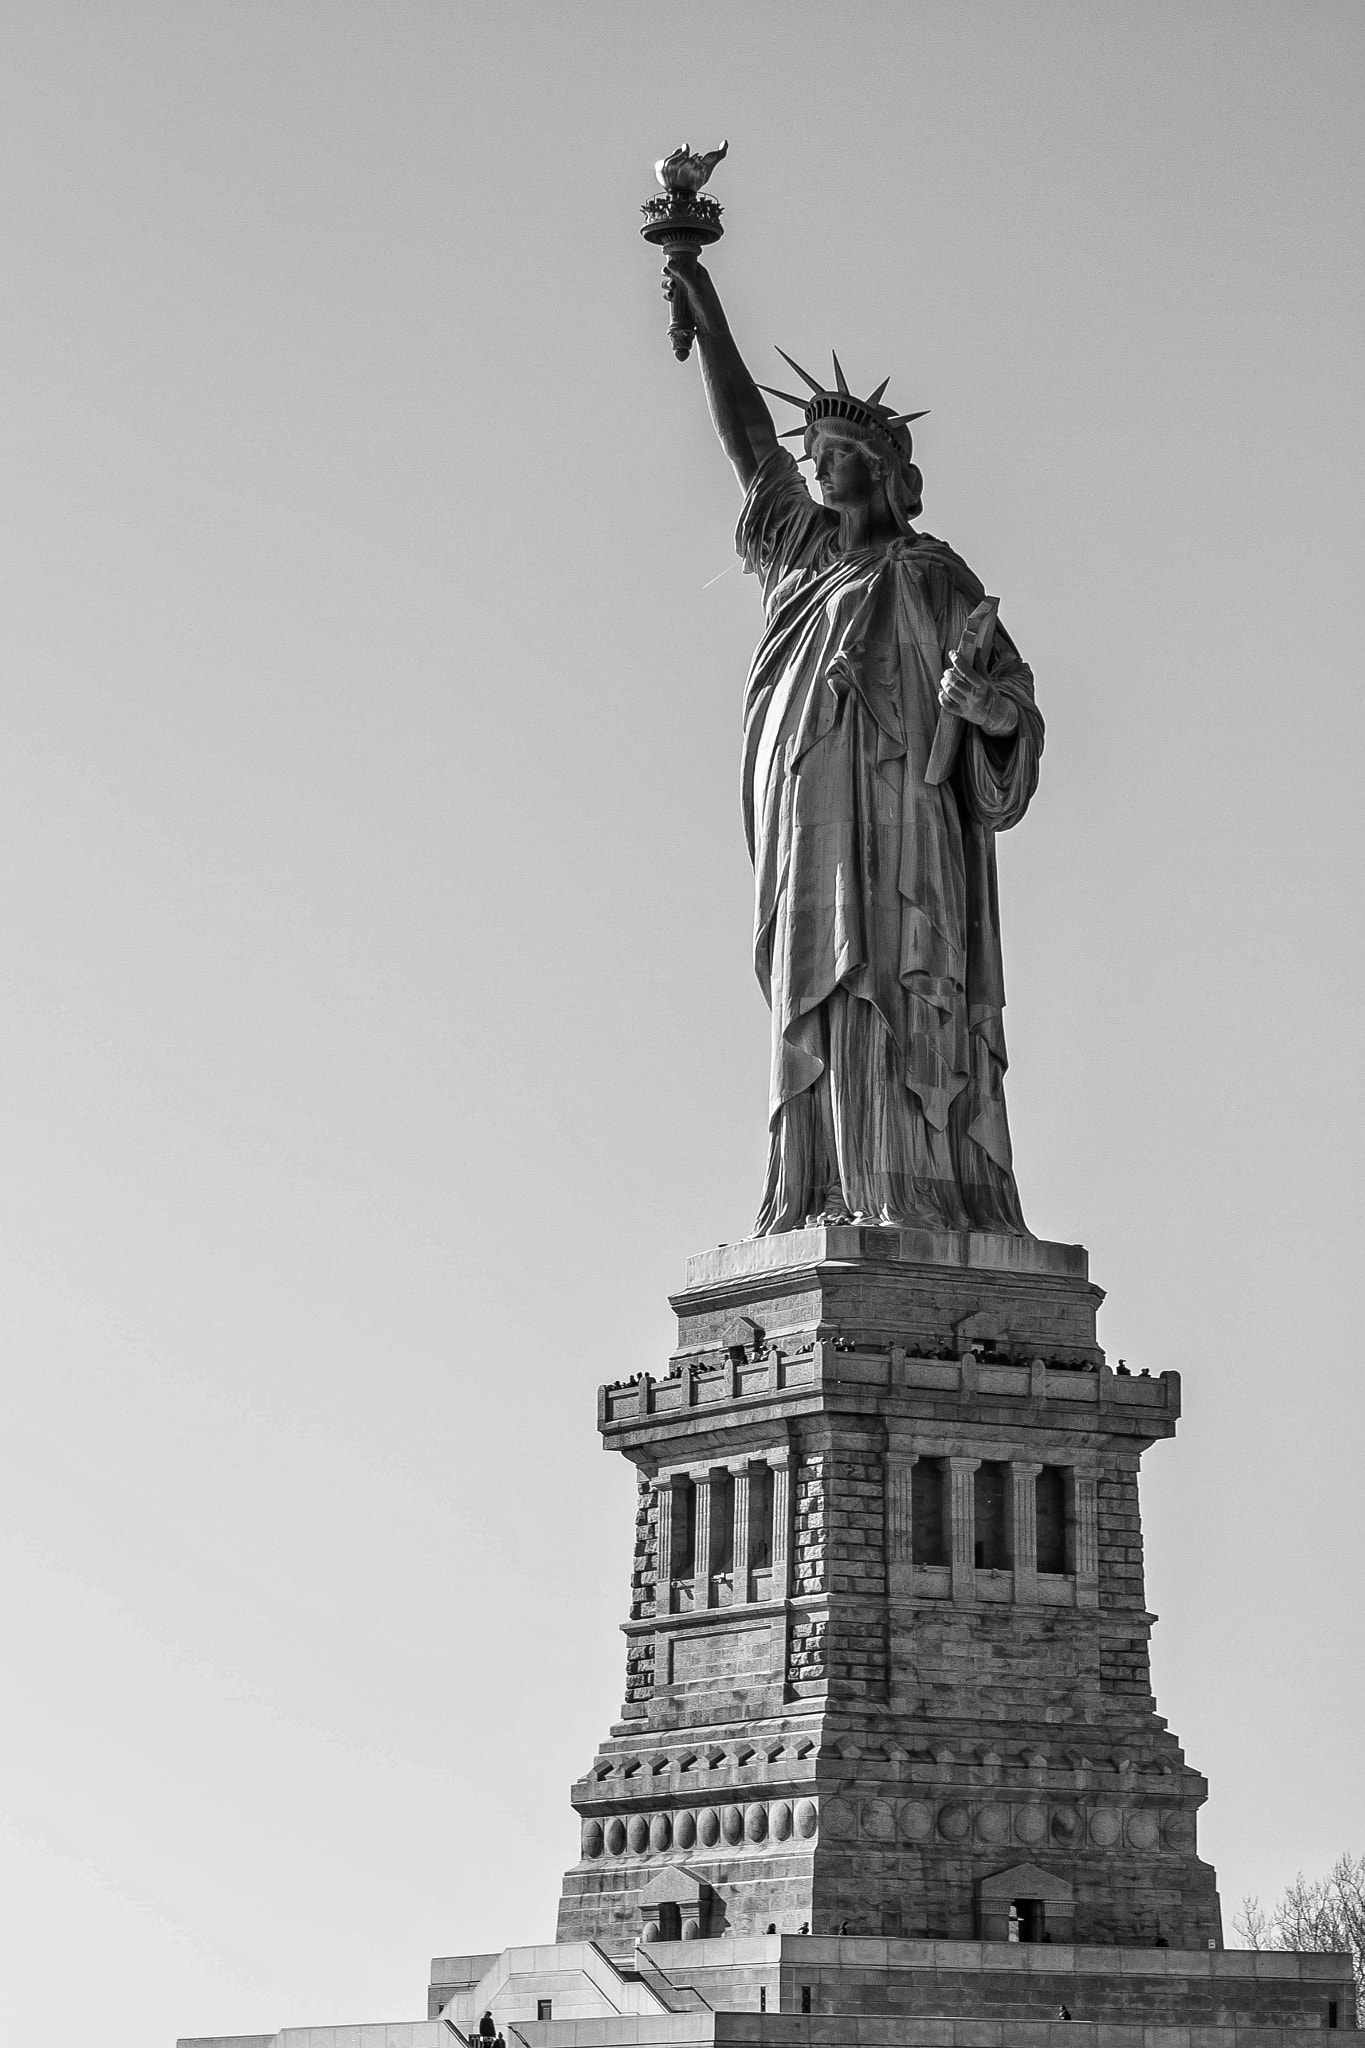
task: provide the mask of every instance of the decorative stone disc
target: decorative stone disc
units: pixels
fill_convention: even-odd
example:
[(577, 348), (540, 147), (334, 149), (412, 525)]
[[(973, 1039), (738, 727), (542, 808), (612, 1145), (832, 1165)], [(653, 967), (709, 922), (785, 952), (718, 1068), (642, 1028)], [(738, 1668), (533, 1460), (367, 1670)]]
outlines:
[(603, 1831), (600, 1821), (591, 1818), (583, 1823), (581, 1834), (581, 1851), (583, 1856), (589, 1858), (598, 1858), (603, 1852)]
[(977, 1814), (976, 1827), (979, 1838), (987, 1843), (996, 1843), (1007, 1839), (1010, 1829), (1010, 1812), (1004, 1805), (987, 1805)]
[(1097, 1846), (1104, 1848), (1112, 1847), (1119, 1839), (1121, 1831), (1121, 1817), (1115, 1810), (1104, 1808), (1091, 1813), (1089, 1825), (1090, 1839)]
[(1140, 1811), (1129, 1816), (1127, 1827), (1128, 1840), (1135, 1849), (1148, 1852), (1157, 1846), (1158, 1828), (1156, 1817), (1149, 1812)]
[(744, 1817), (744, 1833), (749, 1842), (756, 1844), (763, 1842), (767, 1838), (769, 1822), (766, 1805), (759, 1803), (753, 1803), (746, 1809)]
[(626, 1830), (623, 1821), (618, 1817), (614, 1817), (608, 1821), (605, 1832), (605, 1845), (609, 1854), (619, 1855), (624, 1852), (626, 1844)]
[(928, 1805), (920, 1801), (908, 1801), (901, 1806), (898, 1817), (898, 1826), (901, 1837), (910, 1842), (922, 1842), (928, 1839), (933, 1831), (933, 1813)]
[(1072, 1809), (1063, 1808), (1055, 1812), (1052, 1817), (1051, 1828), (1054, 1839), (1061, 1844), (1071, 1844), (1079, 1839), (1081, 1832), (1081, 1817)]
[(1044, 1808), (1036, 1804), (1028, 1804), (1019, 1808), (1015, 1814), (1014, 1823), (1015, 1834), (1020, 1842), (1029, 1845), (1036, 1845), (1044, 1839), (1047, 1831), (1047, 1816)]
[(715, 1808), (706, 1808), (699, 1814), (697, 1822), (697, 1831), (698, 1839), (702, 1846), (709, 1848), (715, 1846), (719, 1839), (720, 1829), (719, 1816)]
[(643, 1815), (637, 1814), (630, 1817), (627, 1827), (627, 1839), (630, 1850), (636, 1854), (644, 1854), (649, 1843), (649, 1824)]
[(809, 1799), (803, 1799), (797, 1802), (794, 1812), (796, 1834), (803, 1839), (811, 1839), (816, 1835), (819, 1823), (819, 1813), (815, 1802)]
[(860, 1816), (862, 1833), (870, 1839), (878, 1841), (890, 1841), (894, 1839), (895, 1829), (895, 1815), (891, 1804), (884, 1800), (873, 1799), (863, 1802)]
[(773, 1803), (770, 1814), (770, 1828), (772, 1836), (776, 1841), (787, 1841), (793, 1832), (793, 1816), (790, 1804), (785, 1801), (778, 1801)]
[(1178, 1811), (1165, 1815), (1161, 1825), (1162, 1838), (1166, 1847), (1172, 1851), (1187, 1852), (1193, 1849), (1195, 1840), (1194, 1825), (1189, 1815)]
[(672, 1840), (672, 1826), (670, 1818), (667, 1814), (656, 1814), (650, 1823), (649, 1838), (650, 1848), (653, 1853), (666, 1853), (670, 1847)]
[(741, 1809), (735, 1805), (730, 1805), (724, 1809), (721, 1822), (722, 1831), (725, 1841), (732, 1846), (737, 1846), (744, 1836), (744, 1817)]
[(676, 1816), (673, 1826), (674, 1843), (677, 1847), (684, 1850), (691, 1849), (696, 1839), (696, 1816), (690, 1811), (683, 1811)]
[(938, 1830), (944, 1839), (950, 1841), (959, 1841), (965, 1838), (970, 1828), (970, 1815), (965, 1807), (957, 1803), (951, 1803), (940, 1809), (938, 1817)]

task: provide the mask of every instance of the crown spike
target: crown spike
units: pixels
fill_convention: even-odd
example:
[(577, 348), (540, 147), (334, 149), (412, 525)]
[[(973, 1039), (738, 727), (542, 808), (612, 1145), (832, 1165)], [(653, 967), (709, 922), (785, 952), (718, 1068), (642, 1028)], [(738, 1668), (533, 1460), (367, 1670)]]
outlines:
[(832, 358), (838, 391), (842, 395), (851, 395), (849, 387), (836, 353), (832, 352)]
[(823, 395), (824, 388), (783, 350), (777, 346), (777, 351), (788, 364), (809, 387), (816, 395)]
[(804, 438), (806, 431), (806, 427), (803, 426), (792, 429), (783, 431), (778, 438)]
[(910, 412), (895, 416), (887, 422), (888, 425), (907, 424), (928, 415), (928, 408), (921, 411)]
[(888, 375), (876, 388), (864, 402), (869, 406), (876, 406), (880, 401), (890, 380)]
[(804, 411), (807, 405), (807, 400), (803, 397), (796, 396), (772, 387), (759, 384), (757, 388)]

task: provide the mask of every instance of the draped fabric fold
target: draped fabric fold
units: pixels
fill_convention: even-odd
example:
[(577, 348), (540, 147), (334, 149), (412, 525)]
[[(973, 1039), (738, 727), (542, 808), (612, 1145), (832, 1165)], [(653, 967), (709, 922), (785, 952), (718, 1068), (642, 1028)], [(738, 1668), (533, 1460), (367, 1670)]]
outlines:
[(1006, 1064), (994, 835), (1022, 818), (1036, 786), (1044, 735), (1029, 671), (999, 628), (987, 673), (1019, 709), (1016, 732), (998, 740), (967, 724), (952, 779), (935, 788), (923, 780), (937, 724), (939, 680), (983, 586), (946, 545), (921, 533), (844, 557), (837, 550), (837, 519), (809, 497), (791, 455), (779, 450), (763, 465), (745, 497), (736, 546), (763, 588), (767, 623), (746, 684), (742, 803), (756, 878), (754, 966), (773, 1014), (769, 1174), (756, 1231), (791, 1229), (818, 1215), (1026, 1233), (1013, 1177), (1003, 1081)]

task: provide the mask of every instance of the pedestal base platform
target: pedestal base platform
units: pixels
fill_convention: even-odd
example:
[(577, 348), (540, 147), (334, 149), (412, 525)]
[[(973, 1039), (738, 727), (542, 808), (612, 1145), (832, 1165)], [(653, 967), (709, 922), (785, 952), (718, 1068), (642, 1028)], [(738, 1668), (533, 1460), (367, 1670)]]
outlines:
[(476, 2048), (479, 2021), (487, 2011), (509, 2048), (1301, 2048), (1304, 2029), (1354, 2028), (1355, 2010), (1350, 1957), (983, 1942), (924, 1942), (788, 1936), (652, 1944), (612, 1958), (593, 1942), (550, 1945), (432, 1961), (427, 2019), (344, 2026), (301, 2027), (248, 2036), (182, 2038), (176, 2048)]
[[(505, 1951), (475, 1984), (444, 1979), (469, 1974), (459, 1958), (434, 1960), (429, 2007), (467, 2034), (485, 2010), (541, 2048), (586, 2048), (587, 2043), (665, 2040), (847, 2044), (852, 2048), (962, 2048), (1046, 2040), (1064, 2005), (1072, 2019), (1062, 2041), (1074, 2048), (1082, 2027), (1097, 2028), (1100, 2048), (1130, 2048), (1153, 2030), (1191, 2030), (1195, 2048), (1269, 2048), (1282, 2031), (1354, 2026), (1355, 2012), (1350, 1958), (1346, 1956), (991, 1942), (931, 1942), (775, 1935), (643, 1945), (610, 1959), (614, 1979), (604, 1974), (605, 1955), (576, 1946)], [(548, 1998), (557, 2031), (529, 2033), (525, 2024)], [(662, 2007), (697, 2030), (659, 2032)], [(633, 2007), (610, 2035), (600, 2031), (612, 2008)], [(1178, 2048), (1177, 2035), (1163, 2031), (1160, 2048)]]

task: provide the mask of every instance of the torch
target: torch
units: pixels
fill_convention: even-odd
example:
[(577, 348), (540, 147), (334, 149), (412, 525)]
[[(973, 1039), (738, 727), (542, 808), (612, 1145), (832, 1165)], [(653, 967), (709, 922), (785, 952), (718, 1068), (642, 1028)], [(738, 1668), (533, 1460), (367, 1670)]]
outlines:
[[(717, 150), (695, 156), (686, 143), (654, 166), (663, 192), (641, 205), (644, 222), (640, 231), (645, 240), (662, 248), (668, 258), (684, 254), (695, 256), (722, 236), (721, 205), (701, 192), (718, 162), (728, 154), (728, 140)], [(690, 354), (695, 331), (684, 302), (676, 295), (672, 281), (665, 272), (664, 290), (672, 305), (669, 335), (676, 359), (684, 362)]]

